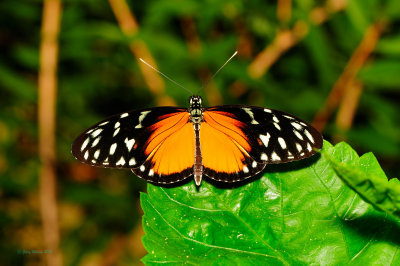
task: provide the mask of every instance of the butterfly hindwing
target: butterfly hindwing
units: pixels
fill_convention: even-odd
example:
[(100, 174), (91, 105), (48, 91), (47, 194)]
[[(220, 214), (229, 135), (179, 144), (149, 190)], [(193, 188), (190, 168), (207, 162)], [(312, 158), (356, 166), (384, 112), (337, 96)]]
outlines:
[[(220, 137), (221, 141), (215, 146), (224, 145), (236, 156), (229, 156), (225, 155), (217, 148), (213, 150), (204, 146), (204, 150), (203, 157), (209, 156), (223, 160), (230, 165), (236, 165), (236, 168), (227, 168), (221, 167), (225, 163), (223, 161), (218, 163), (214, 160), (204, 160), (205, 174), (212, 178), (226, 182), (238, 181), (254, 175), (263, 169), (266, 164), (279, 163), (283, 163), (298, 160), (309, 157), (315, 153), (314, 148), (320, 149), (322, 146), (322, 135), (310, 125), (302, 120), (284, 112), (265, 108), (235, 105), (228, 105), (206, 108), (203, 114), (205, 120), (202, 124), (202, 128), (207, 129), (203, 124), (207, 124), (217, 132), (226, 137)], [(207, 140), (201, 139), (208, 142), (211, 137), (207, 137), (208, 134), (204, 134)], [(224, 147), (223, 151), (228, 150)]]
[[(158, 161), (153, 160), (156, 155), (165, 149), (165, 144), (171, 146), (170, 141), (166, 141), (166, 139), (176, 140), (176, 137), (170, 138), (170, 135), (179, 136), (182, 132), (182, 127), (185, 129), (183, 133), (187, 133), (187, 125), (188, 116), (187, 109), (172, 107), (158, 107), (154, 108), (137, 110), (112, 116), (96, 124), (87, 130), (76, 139), (72, 146), (72, 153), (79, 160), (90, 165), (117, 168), (130, 168), (139, 176), (154, 183), (169, 183), (166, 181), (176, 182), (192, 173), (187, 169), (192, 167), (192, 165), (188, 166), (191, 162), (186, 161), (179, 163), (170, 163), (176, 159), (174, 153), (169, 157), (156, 157)], [(186, 149), (181, 146), (181, 152), (194, 154), (189, 144)], [(161, 168), (163, 172), (159, 173), (153, 167)], [(181, 126), (176, 127), (178, 120)], [(175, 130), (170, 130), (175, 127)]]

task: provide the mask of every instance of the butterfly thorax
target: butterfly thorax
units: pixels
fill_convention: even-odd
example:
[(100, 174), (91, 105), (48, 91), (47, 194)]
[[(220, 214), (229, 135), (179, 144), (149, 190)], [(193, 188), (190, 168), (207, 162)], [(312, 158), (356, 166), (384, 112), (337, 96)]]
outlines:
[(189, 102), (190, 106), (189, 109), (190, 117), (190, 121), (195, 124), (197, 124), (201, 123), (203, 119), (202, 110), (202, 99), (201, 97), (197, 95), (194, 95), (189, 98)]

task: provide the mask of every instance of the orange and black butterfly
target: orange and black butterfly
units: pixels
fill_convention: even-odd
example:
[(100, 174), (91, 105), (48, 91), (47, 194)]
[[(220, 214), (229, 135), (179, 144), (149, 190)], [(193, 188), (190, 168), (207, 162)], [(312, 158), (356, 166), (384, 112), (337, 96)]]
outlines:
[(216, 181), (231, 182), (241, 181), (258, 173), (268, 164), (285, 163), (309, 157), (316, 153), (314, 148), (320, 149), (323, 144), (322, 135), (309, 124), (302, 120), (284, 112), (265, 108), (237, 105), (227, 105), (203, 108), (201, 97), (196, 95), (189, 98), (190, 108), (166, 107), (158, 107), (127, 112), (113, 116), (96, 124), (88, 129), (75, 140), (72, 146), (72, 153), (79, 161), (96, 166), (132, 169), (133, 173), (154, 184), (168, 184), (182, 181), (193, 174), (197, 187), (201, 184), (203, 174)]

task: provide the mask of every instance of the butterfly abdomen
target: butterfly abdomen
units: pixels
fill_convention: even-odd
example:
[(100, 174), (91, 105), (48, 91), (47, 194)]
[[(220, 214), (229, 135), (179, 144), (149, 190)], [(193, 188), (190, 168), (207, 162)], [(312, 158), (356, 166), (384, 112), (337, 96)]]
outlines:
[(200, 127), (201, 127), (200, 123), (194, 123), (193, 126), (195, 133), (195, 155), (194, 153), (195, 160), (193, 169), (195, 182), (198, 187), (201, 183), (203, 172), (203, 162), (201, 150), (200, 139)]

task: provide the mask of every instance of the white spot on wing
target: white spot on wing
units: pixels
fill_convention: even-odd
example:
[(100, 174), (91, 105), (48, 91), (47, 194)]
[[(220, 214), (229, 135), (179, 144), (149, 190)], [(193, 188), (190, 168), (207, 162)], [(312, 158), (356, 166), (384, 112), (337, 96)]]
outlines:
[(249, 170), (247, 166), (245, 166), (247, 165), (243, 166), (243, 172), (245, 173), (249, 173)]
[(141, 122), (143, 121), (147, 114), (151, 112), (152, 111), (142, 111), (139, 117), (139, 122), (137, 126), (134, 127), (137, 128), (142, 128)]
[(268, 147), (270, 137), (270, 133), (269, 135), (268, 131), (266, 135), (259, 134), (261, 135), (259, 136), (265, 147)]
[(133, 138), (129, 140), (130, 139), (126, 138), (125, 141), (124, 141), (127, 147), (128, 151), (131, 151), (132, 148), (135, 143), (135, 139), (133, 139)]
[(254, 114), (251, 110), (250, 108), (242, 108), (250, 117), (252, 119), (251, 124), (259, 124), (254, 118)]
[(124, 160), (123, 156), (121, 156), (120, 160), (116, 162), (117, 167), (119, 165), (125, 165), (125, 158)]
[(303, 138), (301, 134), (295, 129), (293, 129), (294, 134), (301, 140), (303, 140)]
[(264, 153), (262, 153), (260, 159), (264, 161), (267, 161), (268, 160), (268, 156)]
[(278, 141), (282, 149), (286, 149), (286, 144), (285, 140), (281, 137), (278, 137)]
[(299, 153), (300, 152), (302, 151), (302, 146), (298, 143), (296, 143), (296, 147)]
[(144, 172), (145, 170), (145, 166), (143, 165), (140, 166), (140, 171)]
[(271, 160), (273, 161), (277, 161), (281, 160), (281, 159), (274, 151), (271, 155)]
[(305, 128), (304, 133), (311, 142), (314, 143), (314, 139), (307, 129), (306, 130)]
[(255, 161), (252, 162), (252, 167), (255, 168), (257, 167), (257, 162)]
[(115, 137), (118, 133), (120, 130), (120, 128), (117, 128), (114, 132), (113, 137)]
[(113, 143), (110, 148), (109, 154), (112, 155), (114, 154), (117, 147), (117, 143)]
[(109, 165), (108, 157), (107, 156), (103, 162), (103, 165)]
[(131, 158), (129, 161), (129, 165), (132, 166), (136, 164), (136, 162), (134, 158)]
[(89, 155), (88, 151), (86, 151), (84, 155), (84, 159), (87, 160)]
[(149, 176), (153, 176), (154, 174), (153, 168), (152, 170), (151, 168), (148, 174)]
[(279, 120), (274, 114), (273, 119), (276, 123), (279, 123)]
[(273, 112), (269, 109), (266, 108), (265, 107), (264, 112), (270, 113)]
[(94, 158), (97, 159), (98, 159), (100, 153), (100, 149), (98, 149), (94, 154)]
[(89, 138), (86, 138), (86, 139), (83, 143), (81, 147), (81, 151), (83, 151), (86, 147), (89, 141)]
[(299, 130), (303, 129), (302, 128), (302, 127), (299, 123), (295, 122), (291, 122), (292, 126)]
[(287, 115), (282, 115), (285, 117), (289, 119), (294, 119), (294, 118)]
[(121, 114), (120, 118), (123, 118), (128, 116), (130, 114), (126, 113), (122, 113), (124, 114)]
[(103, 130), (104, 129), (99, 128), (95, 130), (91, 135), (93, 138), (97, 137)]
[(307, 149), (308, 151), (312, 151), (312, 147), (311, 147), (310, 143), (307, 143)]
[(99, 142), (99, 141), (101, 138), (101, 136), (99, 136), (99, 137), (95, 139), (91, 146), (91, 147), (95, 147)]
[(278, 123), (275, 122), (273, 123), (275, 127), (279, 130), (281, 130), (281, 129)]
[(119, 128), (120, 126), (120, 122), (116, 122), (118, 123), (115, 123), (114, 128)]

